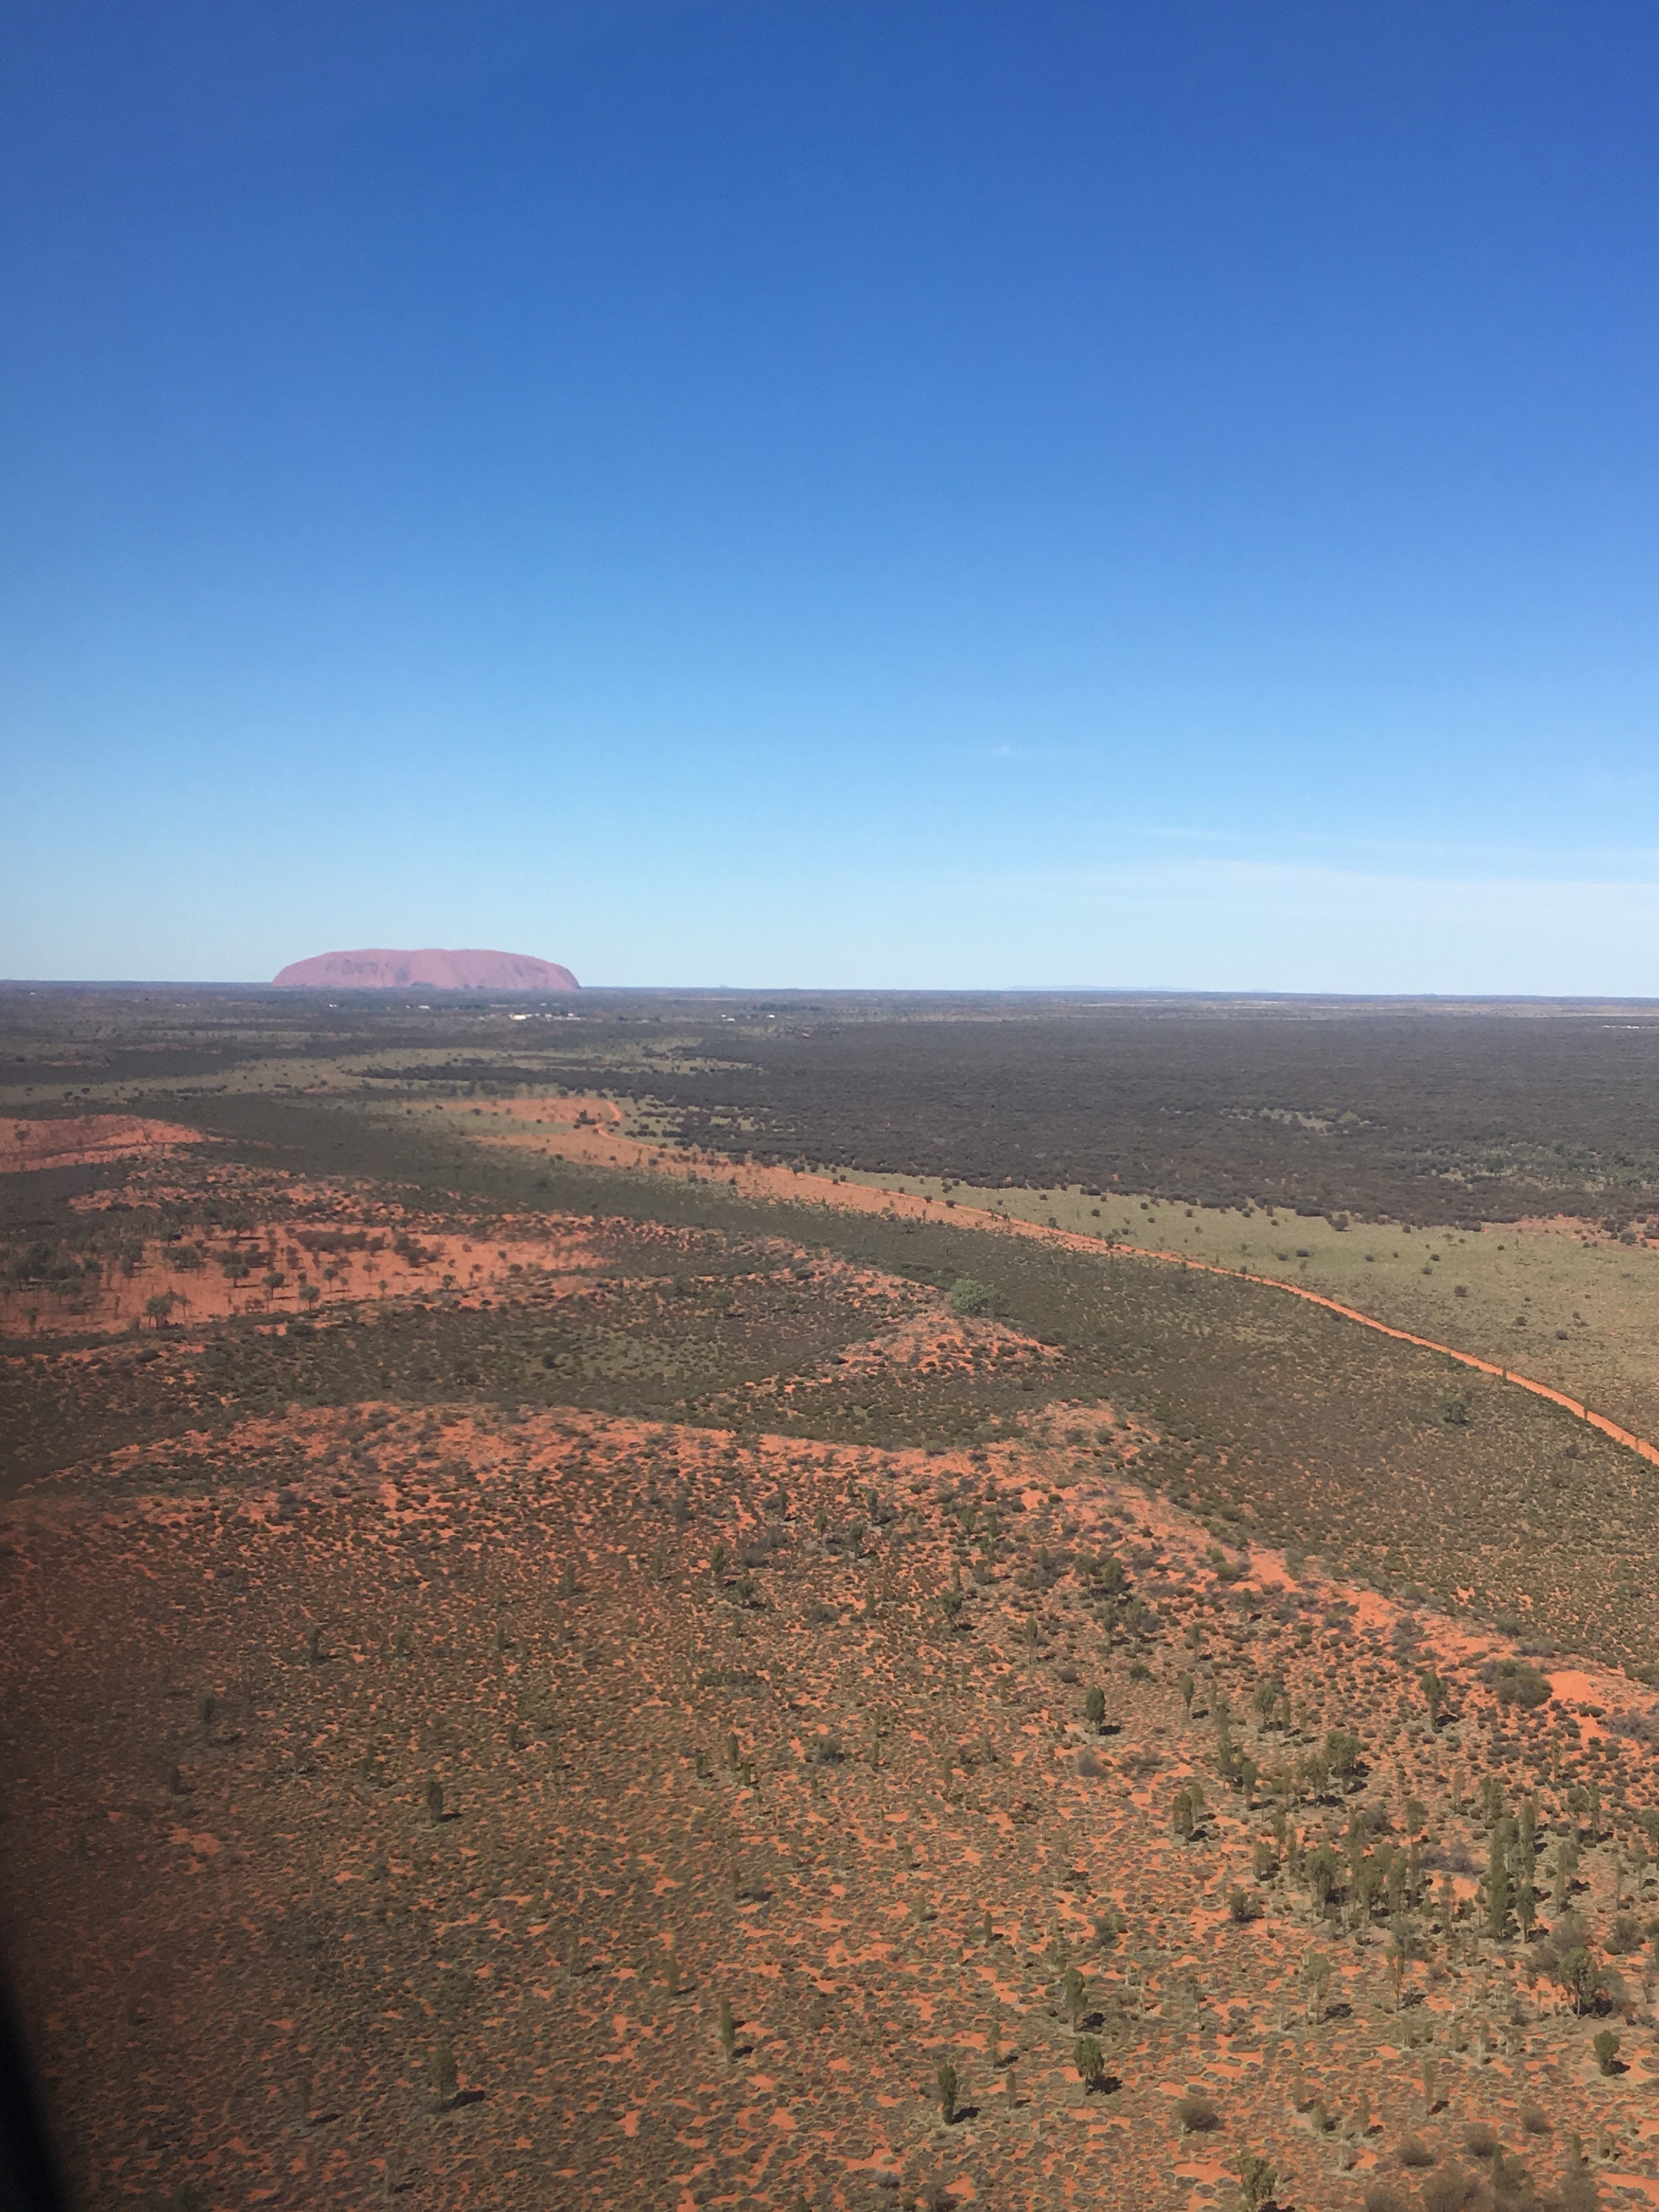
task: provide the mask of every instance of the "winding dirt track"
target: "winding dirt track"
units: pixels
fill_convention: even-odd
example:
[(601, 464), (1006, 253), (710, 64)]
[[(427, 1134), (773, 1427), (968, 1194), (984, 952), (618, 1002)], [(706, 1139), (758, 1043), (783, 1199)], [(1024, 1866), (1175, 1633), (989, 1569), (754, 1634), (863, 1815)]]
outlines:
[(1575, 1399), (1530, 1376), (1399, 1328), (1294, 1282), (1189, 1258), (1181, 1254), (1104, 1240), (959, 1203), (945, 1211), (933, 1199), (836, 1178), (819, 1171), (726, 1162), (711, 1176), (708, 1163), (675, 1155), (659, 1145), (623, 1136), (616, 1124), (621, 1119), (611, 1102), (569, 1099), (468, 1111), (469, 1118), (496, 1122), (479, 1133), (485, 1143), (528, 1145), (553, 1152), (553, 1142), (539, 1131), (520, 1127), (506, 1138), (498, 1133), (502, 1120), (552, 1119), (586, 1107), (590, 1115), (606, 1115), (607, 1127), (557, 1131), (558, 1156), (671, 1176), (705, 1176), (749, 1194), (821, 1204), (843, 1211), (875, 1212), (1029, 1237), (1083, 1254), (1121, 1253), (1272, 1289), (1315, 1305), (1391, 1339), (1442, 1354), (1460, 1364), (1513, 1385), (1558, 1406), (1653, 1464), (1659, 1465), (1659, 1448)]
[[(1628, 1431), (1569, 1395), (1527, 1376), (1459, 1349), (1397, 1328), (1342, 1303), (1290, 1281), (1191, 1259), (1181, 1254), (1119, 1243), (1109, 1249), (1276, 1290), (1334, 1313), (1389, 1338), (1442, 1354), (1463, 1365), (1508, 1382), (1562, 1407), (1619, 1443), (1659, 1466), (1659, 1447)], [(1101, 1242), (1020, 1221), (1006, 1221), (1004, 1225), (1016, 1233), (1028, 1233), (1079, 1249), (1102, 1250)]]

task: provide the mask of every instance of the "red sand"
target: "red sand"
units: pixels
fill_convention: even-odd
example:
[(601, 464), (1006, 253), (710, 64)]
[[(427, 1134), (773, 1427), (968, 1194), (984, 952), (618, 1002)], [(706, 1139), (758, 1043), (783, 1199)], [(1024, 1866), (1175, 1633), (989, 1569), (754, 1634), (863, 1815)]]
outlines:
[[(264, 1225), (256, 1236), (205, 1231), (179, 1245), (149, 1239), (130, 1264), (55, 1288), (30, 1284), (0, 1287), (0, 1337), (58, 1334), (71, 1325), (76, 1335), (107, 1335), (162, 1320), (170, 1327), (189, 1327), (239, 1314), (269, 1314), (275, 1322), (301, 1313), (452, 1289), (463, 1306), (498, 1289), (530, 1264), (540, 1276), (582, 1279), (592, 1257), (586, 1230), (541, 1220), (495, 1224), (490, 1237), (475, 1239), (427, 1228), (422, 1218), (385, 1208), (330, 1214), (325, 1231), (333, 1243), (361, 1235), (368, 1241), (353, 1249), (307, 1249), (306, 1239), (324, 1224), (301, 1222)], [(240, 1278), (224, 1270), (230, 1260), (240, 1258), (246, 1270)], [(159, 1297), (170, 1301), (164, 1316), (150, 1309)], [(274, 1271), (283, 1279), (268, 1289), (265, 1276)], [(401, 1253), (396, 1244), (405, 1231), (412, 1238)]]
[[(11, 1634), (0, 1654), (13, 1756), (9, 1893), (29, 1899), (33, 1936), (19, 1978), (30, 2025), (99, 2186), (128, 2202), (198, 2185), (216, 2203), (383, 2203), (416, 2187), (434, 2212), (611, 2202), (863, 2210), (879, 2174), (961, 2200), (1200, 2207), (1241, 2148), (1279, 2161), (1286, 2203), (1352, 2205), (1409, 2127), (1448, 2160), (1468, 2118), (1490, 2119), (1548, 2176), (1569, 2126), (1603, 2139), (1609, 2188), (1636, 2189), (1650, 2165), (1651, 2015), (1632, 1990), (1620, 2022), (1628, 2071), (1596, 2072), (1590, 2036), (1522, 1946), (1478, 1947), (1467, 1874), (1442, 1942), (1391, 1990), (1380, 1926), (1342, 1935), (1282, 1875), (1251, 1869), (1270, 1814), (1210, 1776), (1208, 1711), (1220, 1691), (1268, 1771), (1336, 1723), (1356, 1729), (1380, 1800), (1429, 1806), (1431, 1834), (1480, 1846), (1464, 1802), (1500, 1741), (1507, 1754), (1548, 1747), (1530, 1778), (1565, 1832), (1565, 1791), (1591, 1773), (1620, 1817), (1626, 1784), (1646, 1802), (1648, 1755), (1571, 1705), (1628, 1709), (1650, 1724), (1655, 1701), (1610, 1670), (1552, 1668), (1552, 1705), (1538, 1717), (1500, 1714), (1480, 1671), (1493, 1644), (1440, 1615), (1319, 1578), (1257, 1546), (1225, 1595), (1270, 1601), (1224, 1607), (1207, 1529), (1086, 1454), (1026, 1441), (920, 1452), (678, 1427), (570, 1410), (359, 1406), (258, 1414), (225, 1431), (135, 1443), (27, 1490), (3, 1515)], [(1005, 1348), (1042, 1355), (1012, 1331), (946, 1316), (936, 1292), (899, 1321), (874, 1317), (837, 1374), (888, 1361), (951, 1365)], [(711, 1176), (623, 1135), (610, 1102), (519, 1102), (486, 1139)], [(357, 1197), (349, 1215), (386, 1241), (348, 1263), (331, 1299), (406, 1273), (495, 1277), (502, 1249), (530, 1261), (503, 1224), (471, 1251), (420, 1227), (421, 1264), (390, 1273), (398, 1215)], [(1101, 1613), (1072, 1571), (1035, 1589), (1024, 1564), (1039, 1540), (1112, 1551), (1156, 1612), (1144, 1642)], [(1121, 2087), (1087, 2095), (1058, 2010), (1056, 1936), (1083, 1962)], [(785, 1170), (720, 1165), (748, 1192), (926, 1218), (940, 1203)], [(766, 1603), (714, 1566), (717, 1539), (738, 1546), (788, 1522), (787, 1546), (758, 1570)], [(1588, 1853), (1578, 1892), (1604, 1918), (1631, 1872), (1621, 1831)], [(452, 2031), (469, 2100), (435, 2112), (418, 2086)], [(973, 2110), (947, 2129), (927, 2099), (938, 2058), (953, 2053)], [(1171, 1833), (1172, 1796), (1197, 1773), (1213, 1802), (1201, 1843)], [(1453, 1679), (1455, 1713), (1425, 1728), (1409, 1675), (1425, 1662)], [(1433, 2026), (1443, 2101), (1427, 2115), (1406, 2031)], [(1185, 2139), (1170, 2100), (1192, 2087), (1216, 2097), (1224, 2126)], [(1101, 1252), (1102, 1243), (963, 1206), (963, 1221)], [(1305, 1841), (1341, 1840), (1342, 1802), (1290, 1803)], [(574, 1266), (586, 1224), (540, 1223), (554, 1267)], [(939, 1595), (976, 1550), (961, 1631), (945, 1626)], [(1252, 1692), (1281, 1679), (1297, 1719), (1251, 1721)], [(1323, 2016), (1310, 2017), (1304, 1968), (1314, 1950), (1332, 1960)], [(1524, 2099), (1546, 2107), (1557, 2142), (1534, 2149), (1520, 2124)], [(742, 2021), (741, 2052), (726, 2063), (714, 2013), (723, 1996)], [(965, 1495), (1004, 1516), (987, 1547), (959, 1506)], [(1091, 1732), (1085, 1685), (1108, 1689), (1113, 1732)], [(849, 1520), (872, 1486), (891, 1510), (854, 1537)], [(180, 1461), (212, 1461), (204, 1494), (175, 1488)], [(1422, 1343), (1332, 1300), (1264, 1278), (1382, 1333)], [(454, 1801), (441, 1826), (421, 1814), (428, 1776)], [(258, 1242), (295, 1282), (285, 1222)], [(746, 1776), (720, 1763), (727, 1732), (754, 1756)], [(1304, 2115), (1316, 2093), (1343, 2117), (1316, 2135)], [(1121, 1942), (1100, 1944), (1092, 1915), (1124, 1912)], [(751, 1901), (736, 1879), (763, 1859), (770, 1889)], [(1018, 2052), (1016, 2076), (993, 2073), (987, 2043)], [(1261, 1909), (1234, 1925), (1231, 1884)]]
[[(1352, 2207), (1413, 2131), (1449, 2164), (1469, 2120), (1489, 2120), (1547, 2182), (1571, 2126), (1594, 2136), (1603, 2185), (1632, 2187), (1648, 2168), (1650, 2019), (1633, 2000), (1619, 2022), (1628, 2073), (1597, 2074), (1591, 2034), (1516, 1945), (1477, 1944), (1472, 1880), (1455, 1879), (1458, 1917), (1393, 1990), (1380, 1926), (1344, 1934), (1285, 1875), (1251, 1870), (1271, 1809), (1211, 1779), (1206, 1710), (1224, 1692), (1264, 1769), (1338, 1721), (1358, 1729), (1382, 1797), (1423, 1792), (1432, 1835), (1478, 1844), (1474, 1816), (1449, 1811), (1443, 1774), (1498, 1717), (1455, 1626), (1358, 1591), (1367, 1619), (1303, 1642), (1267, 1608), (1237, 1645), (1216, 1607), (1203, 1527), (1080, 1458), (1003, 1447), (992, 1461), (695, 1431), (568, 1409), (530, 1415), (361, 1405), (258, 1417), (181, 1446), (219, 1462), (206, 1496), (168, 1495), (167, 1445), (135, 1444), (109, 1457), (106, 1501), (39, 1486), (6, 1511), (18, 1620), (0, 1672), (28, 1740), (0, 1854), (34, 1901), (20, 1996), (76, 2123), (81, 2178), (132, 2202), (199, 2178), (211, 2203), (372, 2203), (414, 2190), (437, 2212), (601, 2203), (865, 2212), (878, 2179), (994, 2204), (1097, 2203), (1200, 2212), (1243, 2148), (1274, 2157), (1286, 2205)], [(1060, 1591), (1033, 1612), (1018, 1559), (1064, 1517), (1086, 1547), (1120, 1553), (1166, 1617), (1155, 1643), (1136, 1646)], [(937, 1626), (937, 1595), (964, 1546), (955, 1497), (964, 1482), (1004, 1510), (1008, 1542), (960, 1635)], [(1365, 1627), (1417, 1629), (1416, 1658), (1462, 1675), (1446, 1737), (1413, 1741), (1394, 1663)], [(714, 1565), (714, 1546), (784, 1525), (763, 1500), (788, 1487), (788, 1548), (765, 1571), (771, 1601), (744, 1610)], [(1085, 2094), (1055, 1992), (1063, 1957), (1079, 1961), (1116, 2087)], [(852, 1571), (811, 1534), (821, 1510), (844, 1541), (853, 1481), (883, 1492), (895, 1516), (865, 1534)], [(438, 2111), (421, 2083), (449, 2035), (469, 2102)], [(1172, 1795), (1200, 1773), (1211, 1803), (1198, 1841), (1171, 1835)], [(1265, 1672), (1282, 1678), (1298, 1723), (1255, 1727), (1249, 1692)], [(941, 2057), (957, 2068), (968, 2110), (948, 2128), (928, 2094)], [(1342, 1834), (1342, 1802), (1290, 1808), (1307, 1844)], [(1216, 2133), (1182, 2136), (1173, 2100), (1194, 2090), (1216, 2100)], [(1616, 1863), (1600, 1845), (1585, 1857), (1578, 1893), (1606, 1910)], [(1553, 1826), (1582, 1757), (1568, 1746), (1543, 1785)], [(1438, 2103), (1423, 2098), (1413, 2025), (1432, 2028)], [(1560, 1679), (1652, 1708), (1619, 1677), (1587, 1668)], [(1249, 1588), (1290, 1588), (1279, 1556), (1252, 1548)], [(1330, 1965), (1329, 2002), (1310, 2008), (1304, 1968), (1316, 1951)], [(166, 2086), (167, 2128), (135, 2124), (132, 2102)], [(1108, 1689), (1109, 1733), (1079, 1717), (1086, 1682)], [(714, 2026), (724, 1997), (742, 2034), (728, 2063)], [(76, 1732), (62, 1720), (100, 1700), (112, 1725)], [(1555, 2140), (1527, 2140), (1520, 2112), (1542, 2106)], [(684, 1486), (696, 1510), (676, 1534), (665, 1500)], [(431, 1776), (447, 1790), (441, 1826), (420, 1811)], [(1184, 1711), (1175, 1668), (1201, 1676), (1198, 1710)], [(1110, 1906), (1127, 1924), (1103, 1945), (1093, 1917)], [(1316, 2095), (1341, 2124), (1320, 2133), (1305, 2116)], [(1248, 1889), (1256, 1917), (1234, 1925), (1231, 1887)], [(722, 1760), (728, 1730), (750, 1771)]]
[(13, 1119), (0, 1123), (0, 1172), (62, 1167), (139, 1158), (212, 1141), (195, 1129), (133, 1115), (94, 1115), (54, 1119)]

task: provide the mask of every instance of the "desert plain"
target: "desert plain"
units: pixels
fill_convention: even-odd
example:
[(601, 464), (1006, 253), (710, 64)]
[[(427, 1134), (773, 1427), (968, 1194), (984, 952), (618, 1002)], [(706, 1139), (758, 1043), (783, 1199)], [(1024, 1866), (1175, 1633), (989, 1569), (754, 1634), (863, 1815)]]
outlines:
[(5, 1970), (70, 2203), (77, 2206), (1225, 2207), (1579, 2207), (1659, 2202), (1659, 1159), (1653, 1010), (603, 994), (413, 1001), (334, 992), (7, 992), (0, 1000), (0, 1838)]

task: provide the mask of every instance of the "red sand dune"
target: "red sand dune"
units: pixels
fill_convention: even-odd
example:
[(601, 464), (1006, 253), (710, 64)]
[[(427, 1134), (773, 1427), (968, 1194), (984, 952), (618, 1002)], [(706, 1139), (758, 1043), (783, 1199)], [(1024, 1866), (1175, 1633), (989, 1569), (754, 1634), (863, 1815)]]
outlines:
[(439, 991), (575, 992), (580, 988), (572, 972), (563, 966), (532, 957), (483, 950), (447, 950), (429, 948), (414, 951), (374, 949), (331, 952), (289, 964), (273, 980), (278, 988), (370, 989), (427, 988)]
[(80, 1115), (57, 1119), (15, 1117), (0, 1125), (0, 1173), (86, 1164), (118, 1158), (134, 1158), (211, 1141), (200, 1130), (130, 1115)]

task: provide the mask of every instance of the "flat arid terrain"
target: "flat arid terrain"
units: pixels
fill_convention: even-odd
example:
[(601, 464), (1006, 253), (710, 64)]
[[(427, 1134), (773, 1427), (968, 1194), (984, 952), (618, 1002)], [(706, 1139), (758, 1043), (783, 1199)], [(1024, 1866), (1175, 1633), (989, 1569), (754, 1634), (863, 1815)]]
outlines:
[(0, 998), (0, 1945), (72, 2205), (165, 2207), (1127, 2207), (1391, 2212), (1659, 2203), (1659, 1009), (596, 994), (405, 1000), (337, 993), (10, 989)]

